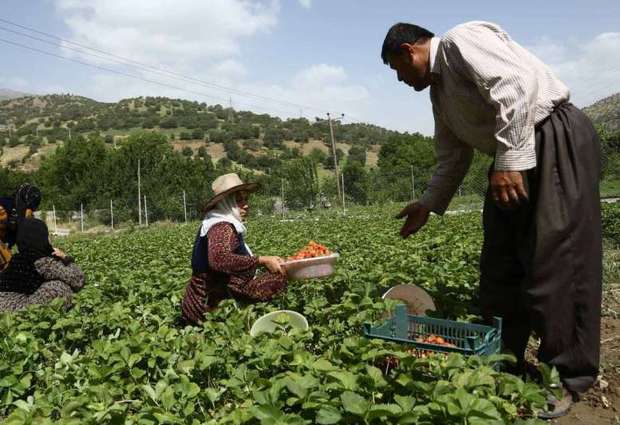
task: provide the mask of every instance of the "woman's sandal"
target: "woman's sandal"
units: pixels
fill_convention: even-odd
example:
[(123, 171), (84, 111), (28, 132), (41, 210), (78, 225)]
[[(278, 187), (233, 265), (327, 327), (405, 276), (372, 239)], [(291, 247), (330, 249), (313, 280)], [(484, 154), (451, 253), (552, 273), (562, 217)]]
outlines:
[(577, 396), (573, 393), (565, 388), (562, 388), (563, 397), (561, 399), (557, 399), (553, 394), (549, 394), (547, 398), (547, 408), (538, 413), (538, 418), (548, 420), (561, 417), (567, 414), (574, 402), (578, 401)]

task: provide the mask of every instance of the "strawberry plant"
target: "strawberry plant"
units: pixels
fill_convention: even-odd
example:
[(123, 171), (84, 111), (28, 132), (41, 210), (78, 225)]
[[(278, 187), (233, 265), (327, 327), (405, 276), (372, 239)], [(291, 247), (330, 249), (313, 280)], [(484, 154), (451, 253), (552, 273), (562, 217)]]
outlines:
[[(539, 386), (496, 370), (495, 363), (507, 360), (504, 356), (464, 358), (456, 354), (418, 358), (407, 353), (407, 347), (362, 337), (362, 323), (380, 320), (389, 306), (381, 300), (381, 293), (396, 283), (414, 283), (427, 289), (436, 301), (441, 316), (464, 319), (475, 313), (475, 294), (478, 278), (477, 264), (481, 240), (480, 217), (477, 213), (432, 220), (428, 227), (404, 242), (398, 235), (399, 221), (389, 219), (392, 210), (365, 209), (351, 212), (347, 218), (327, 217), (283, 221), (262, 216), (249, 222), (248, 242), (255, 252), (287, 257), (310, 240), (317, 240), (341, 254), (336, 274), (323, 280), (292, 282), (286, 294), (268, 303), (245, 305), (228, 299), (197, 328), (180, 323), (179, 301), (191, 272), (189, 261), (197, 224), (158, 227), (115, 235), (55, 241), (75, 257), (87, 274), (88, 284), (75, 298), (75, 306), (66, 313), (58, 303), (0, 316), (0, 417), (6, 424), (205, 424), (333, 424), (337, 423), (462, 424), (538, 423), (530, 418), (544, 403), (544, 391)], [(274, 333), (251, 338), (248, 331), (256, 318), (274, 309), (291, 309), (305, 314), (311, 326), (307, 332), (288, 331), (285, 323)], [(394, 367), (384, 368), (385, 358), (399, 359)]]

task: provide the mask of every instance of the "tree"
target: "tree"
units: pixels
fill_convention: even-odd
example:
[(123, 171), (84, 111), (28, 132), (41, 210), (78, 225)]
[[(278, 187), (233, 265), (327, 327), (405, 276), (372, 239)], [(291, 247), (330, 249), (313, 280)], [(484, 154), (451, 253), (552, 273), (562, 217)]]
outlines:
[(192, 157), (193, 153), (192, 149), (188, 146), (187, 146), (183, 148), (182, 151), (183, 156), (188, 157)]
[(319, 181), (317, 171), (316, 164), (308, 158), (298, 158), (283, 163), (283, 167), (276, 173), (276, 178), (284, 179), (285, 185), (285, 199), (287, 206), (295, 208), (303, 208), (315, 203), (319, 190)]
[(366, 164), (366, 149), (360, 146), (355, 145), (350, 148), (350, 149), (348, 153), (348, 161), (354, 161), (364, 165)]
[(195, 128), (192, 132), (192, 138), (195, 139), (204, 139), (205, 134), (204, 129), (199, 128)]
[(283, 144), (283, 135), (280, 129), (272, 127), (265, 129), (263, 141), (264, 146), (268, 148), (274, 149), (278, 149), (282, 148)]
[[(333, 170), (334, 168), (334, 157), (332, 153), (331, 154), (331, 150), (328, 156), (327, 156), (323, 162), (324, 168), (329, 170)], [(345, 156), (343, 151), (339, 148), (337, 148), (336, 151), (336, 157), (339, 164)]]
[(162, 128), (166, 129), (177, 128), (178, 124), (176, 118), (172, 116), (168, 116), (161, 119), (159, 125)]
[(260, 148), (260, 146), (257, 140), (253, 139), (248, 139), (250, 140), (245, 140), (243, 141), (243, 145), (244, 149), (254, 151), (258, 151)]
[(327, 157), (327, 154), (321, 150), (317, 148), (315, 148), (309, 153), (308, 157), (317, 164), (323, 164)]
[(361, 204), (366, 204), (368, 197), (368, 178), (367, 171), (362, 163), (358, 161), (348, 161), (342, 171), (344, 179), (344, 187), (345, 195), (356, 203)]
[(434, 151), (432, 138), (426, 137), (416, 133), (411, 135), (407, 134), (390, 136), (388, 140), (381, 148), (379, 155), (378, 166), (379, 170), (378, 179), (373, 181), (373, 191), (379, 198), (374, 200), (390, 199), (396, 201), (406, 201), (411, 199), (412, 193), (411, 172), (413, 168), (416, 186), (416, 192), (421, 193), (429, 182), (435, 163)]
[(97, 196), (97, 189), (107, 177), (102, 174), (102, 165), (106, 159), (106, 150), (103, 140), (98, 137), (87, 141), (82, 137), (74, 137), (73, 139), (66, 141), (64, 145), (57, 148), (55, 154), (43, 160), (38, 174), (42, 190), (46, 198), (53, 200), (56, 206), (62, 209), (76, 209), (81, 202), (87, 204), (95, 200)]

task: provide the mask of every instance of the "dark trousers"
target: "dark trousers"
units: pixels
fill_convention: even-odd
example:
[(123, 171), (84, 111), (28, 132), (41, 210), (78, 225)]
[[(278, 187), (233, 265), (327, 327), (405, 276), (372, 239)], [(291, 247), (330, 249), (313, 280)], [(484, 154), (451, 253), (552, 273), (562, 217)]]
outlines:
[(480, 299), (483, 315), (488, 319), (494, 315), (503, 317), (503, 344), (522, 362), (529, 335), (533, 330), (541, 339), (538, 359), (557, 368), (564, 384), (570, 390), (582, 393), (595, 382), (599, 367), (602, 282), (602, 244), (599, 187), (600, 167), (600, 144), (597, 134), (588, 118), (573, 105), (567, 103), (557, 107), (536, 129), (536, 145), (537, 167), (527, 172), (529, 202), (515, 210), (503, 210), (497, 207), (488, 192), (486, 197), (483, 216), (484, 242), (481, 257)]

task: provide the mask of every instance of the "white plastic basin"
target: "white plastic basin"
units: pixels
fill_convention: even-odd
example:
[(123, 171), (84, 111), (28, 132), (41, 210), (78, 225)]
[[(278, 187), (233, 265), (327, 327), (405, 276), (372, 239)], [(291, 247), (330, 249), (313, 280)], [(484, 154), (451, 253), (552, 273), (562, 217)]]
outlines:
[(284, 319), (288, 319), (287, 325), (292, 326), (290, 327), (303, 330), (307, 330), (309, 326), (307, 320), (304, 316), (297, 312), (289, 310), (278, 310), (264, 315), (255, 321), (250, 330), (250, 335), (253, 337), (265, 332), (273, 332), (280, 325), (276, 322)]
[(331, 255), (297, 260), (289, 260), (282, 263), (282, 267), (286, 270), (288, 278), (292, 280), (297, 280), (319, 278), (328, 276), (334, 273), (335, 264), (339, 256), (338, 252)]

